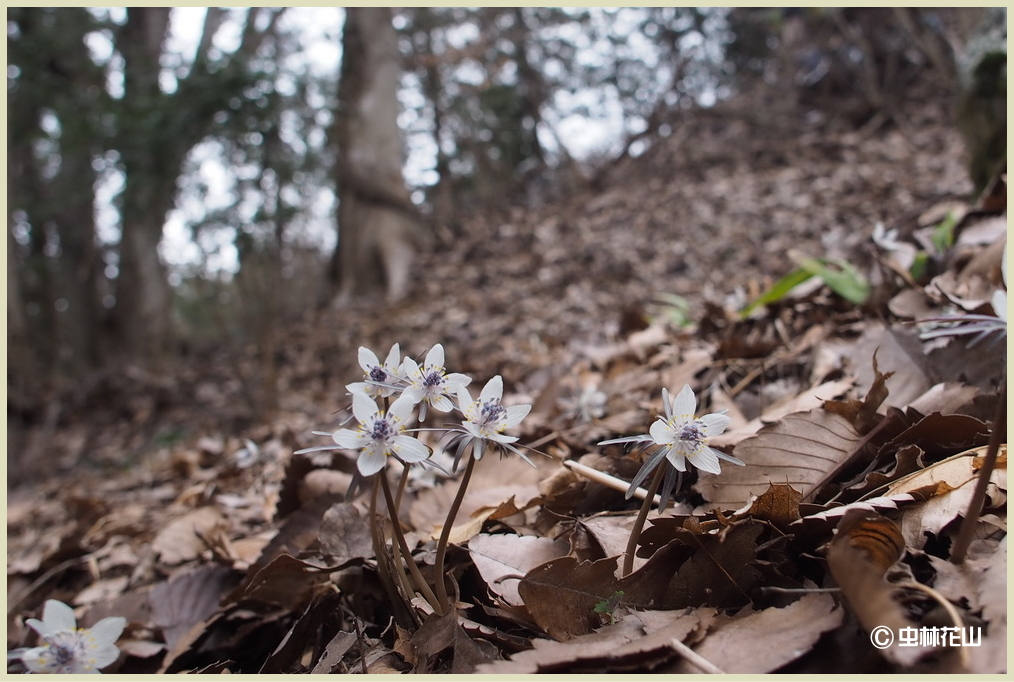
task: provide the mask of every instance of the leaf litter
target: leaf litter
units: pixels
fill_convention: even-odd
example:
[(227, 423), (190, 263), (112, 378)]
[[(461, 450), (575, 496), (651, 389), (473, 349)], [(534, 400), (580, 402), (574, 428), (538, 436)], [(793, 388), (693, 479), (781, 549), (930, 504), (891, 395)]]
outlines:
[[(874, 148), (890, 147), (913, 162), (907, 189), (868, 213), (871, 170), (847, 178), (848, 166), (808, 152), (813, 133), (785, 141), (792, 166), (782, 167), (732, 132), (716, 141), (730, 152), (680, 184), (653, 181), (690, 168), (694, 157), (662, 144), (620, 174), (652, 179), (565, 202), (549, 211), (514, 209), (496, 219), (476, 216), (471, 231), (489, 237), (451, 245), (420, 285), (419, 297), (380, 319), (367, 308), (344, 310), (342, 324), (293, 326), (294, 362), (282, 375), (283, 409), (271, 419), (242, 418), (223, 391), (197, 390), (211, 375), (181, 370), (174, 387), (194, 401), (167, 406), (166, 423), (196, 425), (192, 437), (161, 447), (115, 474), (67, 473), (10, 490), (8, 502), (8, 650), (37, 643), (26, 623), (51, 598), (73, 605), (83, 628), (111, 615), (127, 618), (119, 659), (106, 672), (458, 673), (639, 672), (665, 673), (1006, 672), (1006, 431), (966, 559), (956, 564), (949, 555), (979, 479), (1006, 364), (1003, 345), (967, 336), (922, 337), (927, 319), (990, 311), (1006, 229), (1006, 210), (960, 203), (960, 169), (938, 161), (957, 157), (953, 135), (943, 127), (934, 151), (907, 158), (910, 141), (889, 131), (867, 140), (839, 130), (821, 133), (848, 157), (873, 167)], [(377, 565), (411, 560), (430, 583), (436, 581), (434, 547), (457, 484), (439, 472), (410, 477), (399, 519), (412, 556), (377, 555), (371, 539), (368, 495), (346, 496), (356, 463), (341, 452), (292, 455), (312, 443), (308, 432), (346, 406), (340, 387), (357, 375), (354, 347), (399, 341), (416, 357), (435, 341), (480, 381), (503, 374), (506, 404), (534, 404), (520, 440), (539, 450), (535, 470), (515, 457), (482, 459), (456, 519), (445, 566), (454, 609), (442, 615), (399, 585), (384, 586)], [(747, 463), (715, 475), (689, 472), (669, 509), (650, 513), (629, 575), (619, 565), (639, 501), (623, 494), (642, 463), (618, 446), (596, 446), (600, 440), (642, 432), (661, 411), (659, 388), (675, 392), (686, 383), (702, 398), (699, 413), (727, 410), (731, 426), (710, 444)], [(137, 448), (127, 429), (98, 407), (89, 426), (71, 420), (50, 440), (63, 462), (83, 442), (94, 443), (94, 463), (121, 462), (116, 453)], [(851, 188), (776, 231), (757, 226), (756, 211), (787, 213), (814, 179)], [(942, 193), (956, 217), (951, 251), (929, 253), (933, 272), (919, 280), (910, 273), (911, 255), (927, 249)], [(960, 627), (981, 632), (978, 646), (901, 645), (902, 632)], [(874, 225), (886, 216), (921, 215), (893, 220), (911, 237), (874, 240)], [(861, 306), (843, 299), (840, 291), (860, 275), (873, 284)], [(796, 286), (771, 287), (801, 261), (818, 275)], [(745, 239), (759, 248), (760, 259), (720, 245)], [(239, 427), (231, 430), (207, 418), (218, 406)], [(894, 643), (878, 649), (872, 633), (883, 625)], [(116, 390), (144, 395), (128, 374)], [(564, 462), (578, 462), (599, 474), (590, 478)], [(835, 225), (821, 241), (812, 224)]]

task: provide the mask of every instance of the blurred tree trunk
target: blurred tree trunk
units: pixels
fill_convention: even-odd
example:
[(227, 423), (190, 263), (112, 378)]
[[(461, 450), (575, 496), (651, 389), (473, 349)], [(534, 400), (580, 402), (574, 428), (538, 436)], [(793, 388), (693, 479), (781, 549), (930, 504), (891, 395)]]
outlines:
[(339, 92), (340, 109), (336, 117), (335, 134), (339, 156), (336, 165), (336, 177), (339, 197), (338, 224), (339, 239), (330, 269), (331, 281), (337, 284), (338, 302), (384, 289), (391, 300), (401, 298), (408, 290), (410, 268), (417, 248), (418, 224), (402, 175), (403, 147), (397, 120), (399, 109), (397, 94), (402, 70), (390, 8), (347, 8), (343, 39), (343, 54)]
[(130, 8), (126, 23), (116, 43), (124, 58), (124, 106), (126, 110), (122, 120), (120, 151), (126, 177), (121, 206), (122, 232), (120, 247), (120, 270), (117, 286), (117, 330), (128, 354), (147, 357), (158, 363), (167, 349), (171, 336), (170, 314), (171, 290), (157, 251), (166, 214), (172, 205), (179, 166), (181, 140), (166, 134), (166, 123), (172, 112), (165, 109), (159, 83), (160, 57), (169, 26), (170, 8)]

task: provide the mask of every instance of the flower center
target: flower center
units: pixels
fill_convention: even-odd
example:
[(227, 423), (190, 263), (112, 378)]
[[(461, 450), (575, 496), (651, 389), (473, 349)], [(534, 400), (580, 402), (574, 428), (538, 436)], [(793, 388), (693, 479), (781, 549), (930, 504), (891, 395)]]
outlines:
[(370, 369), (369, 376), (370, 380), (377, 382), (386, 382), (388, 378), (388, 373), (381, 367), (377, 366)]
[(432, 390), (433, 389), (438, 388), (442, 385), (443, 379), (442, 373), (439, 370), (431, 369), (424, 375), (422, 384), (424, 388)]
[(63, 666), (69, 665), (75, 659), (79, 642), (74, 632), (64, 632), (60, 631), (46, 638), (55, 659), (56, 665)]
[(700, 420), (690, 420), (683, 424), (679, 432), (678, 440), (683, 441), (697, 443), (703, 442), (706, 438), (706, 434), (703, 422)]
[(395, 432), (393, 425), (385, 418), (379, 418), (374, 421), (369, 431), (369, 436), (375, 441), (385, 442), (391, 438)]
[(493, 398), (482, 402), (479, 417), (479, 424), (484, 426), (495, 425), (505, 417), (507, 410), (501, 404), (498, 398)]

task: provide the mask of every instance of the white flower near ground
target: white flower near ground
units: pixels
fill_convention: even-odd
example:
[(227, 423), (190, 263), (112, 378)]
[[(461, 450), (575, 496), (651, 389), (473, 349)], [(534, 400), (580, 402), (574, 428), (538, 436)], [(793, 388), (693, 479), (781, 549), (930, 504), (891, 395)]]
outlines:
[(451, 441), (458, 444), (454, 465), (455, 469), (461, 455), (471, 445), (473, 457), (477, 460), (481, 459), (487, 445), (509, 449), (531, 463), (523, 454), (510, 444), (517, 441), (519, 437), (503, 434), (505, 430), (516, 427), (530, 412), (532, 405), (516, 405), (508, 407), (502, 406), (503, 381), (501, 376), (497, 375), (488, 381), (481, 391), (478, 399), (473, 401), (470, 393), (464, 385), (457, 388), (459, 407), (465, 418), (460, 427), (448, 429), (457, 433)]
[(102, 619), (91, 628), (77, 628), (76, 619), (72, 608), (58, 600), (47, 600), (44, 607), (43, 620), (29, 619), (25, 622), (39, 633), (45, 644), (25, 651), (22, 655), (22, 660), (29, 670), (36, 673), (70, 674), (85, 673), (95, 673), (116, 661), (120, 651), (115, 645), (128, 621), (122, 617), (110, 617)]
[(364, 381), (350, 384), (346, 387), (351, 393), (361, 389), (372, 397), (388, 397), (392, 395), (398, 390), (397, 385), (404, 383), (404, 378), (401, 373), (401, 361), (400, 345), (395, 342), (385, 360), (382, 364), (374, 352), (364, 347), (360, 347), (358, 351), (358, 361), (364, 373)]
[[(663, 388), (662, 395), (665, 415), (658, 417), (649, 429), (649, 433), (603, 441), (599, 445), (623, 443), (639, 443), (641, 449), (656, 448), (635, 476), (626, 494), (628, 499), (637, 487), (666, 459), (679, 474), (688, 471), (688, 464), (712, 474), (721, 474), (720, 459), (742, 466), (745, 462), (707, 446), (709, 438), (721, 433), (729, 426), (730, 420), (723, 412), (707, 414), (695, 419), (696, 397), (688, 384), (677, 395), (670, 400), (668, 391)], [(678, 476), (668, 472), (660, 494), (663, 506), (675, 486)]]
[[(385, 413), (365, 391), (355, 391), (353, 395), (353, 413), (360, 425), (357, 429), (338, 429), (331, 435), (338, 448), (361, 451), (356, 464), (361, 475), (370, 476), (383, 469), (390, 454), (407, 464), (426, 460), (430, 453), (429, 448), (416, 438), (403, 434), (414, 404), (411, 398), (405, 395), (399, 396)], [(311, 450), (332, 449), (328, 446), (322, 446)]]
[(401, 370), (408, 385), (402, 394), (411, 397), (412, 402), (420, 405), (419, 421), (425, 420), (427, 405), (441, 412), (450, 412), (454, 407), (450, 397), (456, 394), (459, 388), (466, 386), (471, 382), (471, 378), (466, 375), (458, 373), (445, 374), (444, 359), (444, 350), (441, 344), (436, 344), (429, 351), (421, 368), (410, 356), (404, 359)]

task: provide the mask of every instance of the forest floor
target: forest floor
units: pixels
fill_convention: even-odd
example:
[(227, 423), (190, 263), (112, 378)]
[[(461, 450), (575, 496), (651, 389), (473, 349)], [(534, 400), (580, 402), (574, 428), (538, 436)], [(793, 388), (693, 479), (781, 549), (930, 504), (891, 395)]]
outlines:
[[(364, 301), (288, 324), (279, 355), (279, 410), (260, 418), (249, 408), (258, 355), (203, 354), (160, 375), (135, 370), (70, 392), (43, 423), (8, 436), (9, 462), (47, 462), (7, 489), (8, 650), (36, 643), (24, 619), (39, 616), (47, 598), (73, 605), (83, 626), (113, 615), (127, 618), (118, 660), (106, 672), (475, 672), (490, 673), (579, 672), (1002, 672), (1006, 671), (1006, 431), (964, 561), (951, 555), (988, 449), (1005, 369), (1005, 341), (949, 335), (923, 340), (915, 320), (958, 314), (992, 315), (1006, 230), (1005, 187), (1001, 206), (971, 197), (959, 138), (942, 105), (910, 103), (889, 123), (855, 131), (800, 110), (783, 117), (747, 101), (686, 114), (677, 130), (639, 157), (616, 164), (595, 183), (532, 210), (519, 206), (466, 218), (460, 233), (422, 256), (412, 295), (395, 305)], [(349, 412), (345, 384), (363, 380), (356, 349), (364, 345), (383, 359), (394, 342), (417, 361), (439, 342), (449, 371), (469, 374), (473, 398), (494, 374), (504, 377), (504, 403), (534, 406), (517, 431), (535, 468), (513, 454), (479, 460), (452, 528), (446, 582), (459, 607), (442, 616), (427, 599), (387, 581), (400, 556), (374, 550), (369, 492), (344, 499), (356, 464), (349, 452), (292, 454), (323, 443)], [(665, 512), (650, 514), (629, 576), (619, 566), (640, 502), (623, 495), (641, 465), (634, 453), (601, 440), (645, 433), (661, 411), (662, 388), (674, 395), (686, 384), (696, 392), (698, 415), (727, 410), (730, 426), (709, 444), (746, 462), (714, 474), (690, 471)], [(460, 480), (413, 468), (398, 510), (415, 563), (432, 586), (437, 539)], [(860, 280), (826, 259), (822, 276), (780, 290), (746, 316), (738, 313), (808, 258), (845, 260), (870, 289), (862, 305), (845, 300)], [(982, 634), (978, 646), (934, 646), (924, 638), (974, 633)], [(870, 642), (878, 625), (899, 639), (884, 649)], [(438, 432), (417, 433), (448, 463)], [(391, 484), (401, 485), (401, 467), (391, 463)]]

